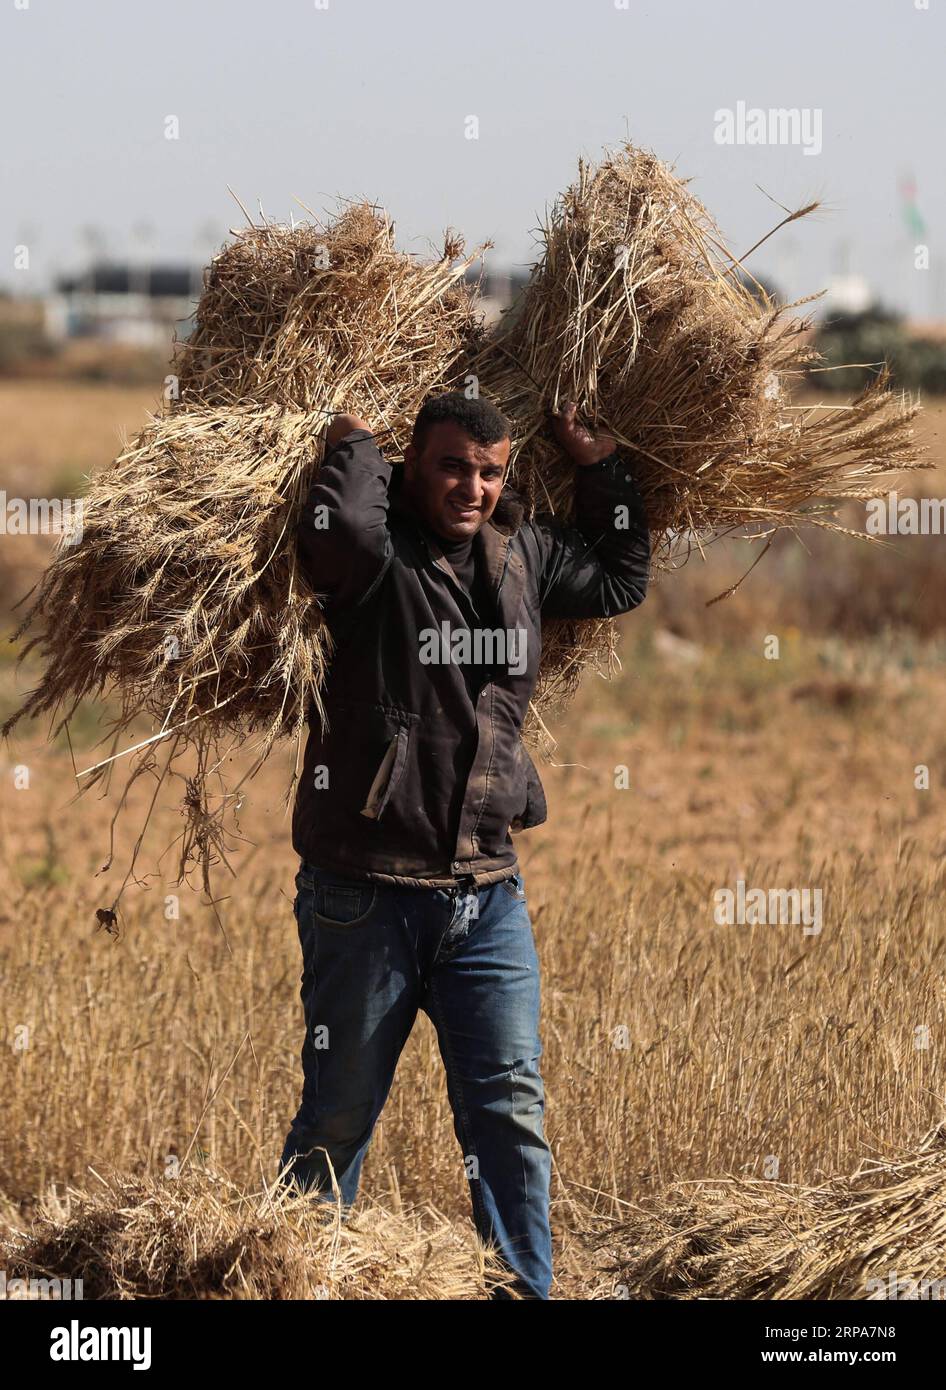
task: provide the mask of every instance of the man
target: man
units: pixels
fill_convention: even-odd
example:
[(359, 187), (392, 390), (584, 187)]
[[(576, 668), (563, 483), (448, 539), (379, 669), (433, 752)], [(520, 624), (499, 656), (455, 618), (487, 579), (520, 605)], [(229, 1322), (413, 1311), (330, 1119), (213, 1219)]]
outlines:
[(612, 617), (638, 605), (646, 594), (650, 547), (642, 502), (628, 466), (610, 438), (596, 438), (578, 424), (573, 402), (552, 420), (556, 438), (576, 465), (576, 525), (523, 517), (523, 507), (504, 486), (511, 445), (509, 423), (492, 404), (451, 392), (424, 403), (399, 470), (383, 458), (366, 423), (354, 415), (338, 415), (328, 429), (325, 457), (301, 516), (297, 546), (303, 573), (322, 601), (334, 649), (324, 697), (327, 728), (313, 711), (293, 820), (293, 844), (301, 859), (294, 904), (303, 956), (302, 994), (306, 1023), (303, 1097), (283, 1152), (283, 1179), (330, 1197), (333, 1170), (345, 1210), (354, 1202), (364, 1155), (419, 1008), (428, 1014), (436, 1029), (477, 1228), (516, 1276), (515, 1290), (523, 1297), (548, 1299), (552, 1276), (549, 1218), (550, 1151), (543, 1134), (538, 958), (511, 833), (545, 821), (545, 794), (519, 734), (538, 673), (543, 619)]

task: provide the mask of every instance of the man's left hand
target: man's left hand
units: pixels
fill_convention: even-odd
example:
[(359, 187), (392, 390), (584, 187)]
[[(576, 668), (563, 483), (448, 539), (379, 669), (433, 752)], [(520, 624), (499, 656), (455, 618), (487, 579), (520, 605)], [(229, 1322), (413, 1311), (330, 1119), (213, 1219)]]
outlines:
[(556, 440), (577, 466), (590, 466), (610, 456), (617, 446), (616, 440), (610, 436), (593, 434), (577, 421), (577, 403), (568, 401), (559, 413), (551, 412), (551, 424)]

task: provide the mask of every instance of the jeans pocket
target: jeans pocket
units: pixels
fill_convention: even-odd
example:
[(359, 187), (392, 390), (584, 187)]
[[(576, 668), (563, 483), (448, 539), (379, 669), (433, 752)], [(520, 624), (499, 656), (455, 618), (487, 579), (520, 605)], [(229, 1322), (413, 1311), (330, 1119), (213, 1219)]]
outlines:
[(377, 884), (336, 883), (328, 881), (317, 884), (315, 899), (315, 919), (325, 925), (343, 927), (362, 925), (370, 916), (377, 897)]

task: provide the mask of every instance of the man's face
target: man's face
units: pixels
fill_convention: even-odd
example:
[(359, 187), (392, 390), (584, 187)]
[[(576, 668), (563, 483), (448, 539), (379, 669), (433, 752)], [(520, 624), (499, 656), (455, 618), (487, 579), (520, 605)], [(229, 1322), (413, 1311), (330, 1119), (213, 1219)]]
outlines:
[(455, 421), (441, 421), (430, 428), (421, 454), (410, 444), (404, 452), (405, 491), (414, 509), (433, 531), (445, 539), (456, 541), (472, 537), (489, 518), (494, 510), (503, 486), (511, 445), (509, 438), (490, 445), (477, 444)]

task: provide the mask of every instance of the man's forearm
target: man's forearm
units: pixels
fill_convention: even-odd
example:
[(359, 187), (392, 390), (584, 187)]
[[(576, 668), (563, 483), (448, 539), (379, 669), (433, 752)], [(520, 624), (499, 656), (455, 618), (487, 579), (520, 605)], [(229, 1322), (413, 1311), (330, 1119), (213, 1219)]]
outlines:
[(350, 602), (372, 583), (386, 560), (388, 489), (393, 467), (382, 456), (367, 425), (351, 429), (329, 449), (302, 509), (297, 533), (298, 553), (304, 572), (314, 590)]
[(637, 607), (646, 596), (650, 559), (650, 537), (644, 504), (626, 454), (618, 448), (596, 463), (575, 467), (575, 520), (571, 526), (548, 522), (535, 528), (543, 549), (542, 610), (544, 618), (587, 618), (616, 616)]
[(615, 611), (623, 612), (638, 605), (646, 595), (650, 563), (650, 536), (645, 507), (627, 452), (618, 447), (598, 463), (576, 469), (575, 488), (575, 524), (593, 551), (607, 577), (605, 588), (611, 590), (609, 606), (620, 605)]

